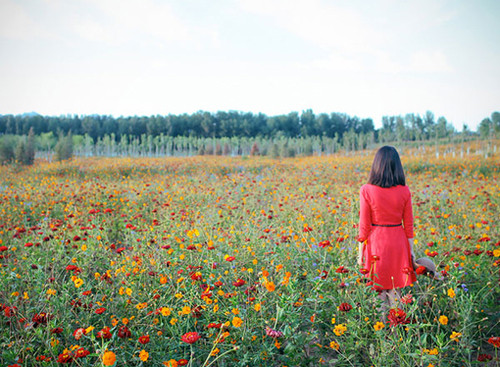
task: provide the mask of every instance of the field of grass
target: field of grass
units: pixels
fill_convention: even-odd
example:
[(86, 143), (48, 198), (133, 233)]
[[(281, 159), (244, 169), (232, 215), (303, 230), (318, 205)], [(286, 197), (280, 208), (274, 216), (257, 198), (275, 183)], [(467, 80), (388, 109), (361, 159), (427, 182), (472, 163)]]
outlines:
[(402, 158), (413, 199), (417, 257), (431, 256), (445, 277), (441, 282), (420, 274), (412, 287), (404, 288), (397, 317), (384, 318), (378, 313), (376, 293), (367, 285), (356, 263), (359, 187), (366, 182), (374, 152), (359, 155), (287, 159), (211, 157), (148, 159), (77, 159), (61, 163), (38, 163), (32, 168), (0, 167), (0, 365), (5, 366), (127, 366), (425, 366), (499, 366), (500, 233), (499, 228), (500, 158), (474, 155), (463, 157), (404, 154)]

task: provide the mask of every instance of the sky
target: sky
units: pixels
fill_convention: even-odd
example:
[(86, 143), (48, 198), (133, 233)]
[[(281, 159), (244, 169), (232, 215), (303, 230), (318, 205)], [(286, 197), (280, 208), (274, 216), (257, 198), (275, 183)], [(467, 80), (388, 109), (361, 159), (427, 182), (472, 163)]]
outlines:
[(372, 118), (376, 127), (381, 127), (381, 116), (434, 113), (436, 118), (443, 116), (460, 131), (465, 123), (472, 130), (494, 111), (500, 111), (500, 0), (163, 0), (0, 0), (0, 114), (18, 114), (34, 111), (43, 115), (56, 116), (70, 114), (87, 115), (142, 116), (224, 111), (260, 112), (270, 116), (312, 109), (316, 114), (338, 112), (361, 118)]

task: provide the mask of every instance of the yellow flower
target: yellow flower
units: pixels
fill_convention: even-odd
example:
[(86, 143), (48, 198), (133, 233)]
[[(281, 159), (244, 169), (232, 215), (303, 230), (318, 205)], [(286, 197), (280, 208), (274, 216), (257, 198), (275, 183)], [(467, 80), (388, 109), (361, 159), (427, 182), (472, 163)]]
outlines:
[(102, 362), (104, 366), (113, 366), (116, 360), (116, 356), (114, 352), (110, 351), (105, 351), (102, 357)]
[(237, 315), (241, 312), (236, 308), (233, 308), (231, 312), (236, 315)]
[(145, 301), (144, 303), (140, 303), (135, 307), (139, 310), (141, 310), (147, 307), (147, 303)]
[(89, 334), (93, 329), (94, 331), (94, 327), (93, 326), (89, 326), (89, 327), (85, 329), (85, 334)]
[(337, 350), (339, 349), (340, 345), (335, 341), (331, 341), (330, 344), (330, 348)]
[(241, 326), (243, 324), (243, 320), (240, 318), (236, 316), (235, 316), (232, 321), (233, 326), (237, 328)]
[(126, 291), (125, 291), (128, 296), (131, 296), (132, 294), (132, 289), (131, 288), (127, 288)]
[(344, 333), (347, 329), (345, 325), (343, 324), (338, 324), (340, 325), (336, 325), (334, 329), (334, 333), (338, 336), (340, 336), (344, 334)]
[(379, 321), (380, 322), (378, 322), (373, 326), (376, 332), (377, 331), (378, 331), (385, 327), (384, 323), (383, 323)]
[(211, 356), (213, 356), (217, 355), (220, 351), (220, 350), (219, 348), (215, 348), (211, 353)]
[(450, 339), (458, 342), (459, 340), (459, 338), (462, 334), (458, 332), (455, 332), (455, 331), (450, 335)]
[(74, 280), (74, 284), (76, 288), (78, 288), (82, 286), (84, 282), (83, 281), (81, 278), (77, 278), (75, 279)]
[(163, 307), (162, 306), (161, 311), (162, 316), (166, 316), (165, 317), (170, 315), (171, 313), (171, 309), (167, 307)]
[(448, 324), (448, 320), (447, 316), (443, 315), (439, 317), (439, 321), (442, 325), (446, 325)]
[(163, 363), (164, 366), (169, 367), (178, 367), (178, 364), (176, 360), (175, 359), (171, 359), (171, 360), (164, 362)]
[(56, 295), (57, 291), (53, 289), (48, 289), (46, 293), (48, 295)]
[(192, 309), (188, 306), (184, 306), (182, 309), (182, 314), (186, 315), (190, 314), (191, 310)]
[(144, 362), (148, 360), (149, 356), (149, 353), (147, 351), (143, 350), (139, 353), (139, 358)]
[(447, 292), (449, 297), (452, 298), (456, 297), (455, 296), (455, 292), (453, 288), (449, 288)]
[(177, 323), (178, 319), (174, 318), (173, 317), (170, 321), (171, 326), (172, 325), (175, 325)]
[(493, 253), (494, 257), (500, 257), (500, 249), (497, 249), (493, 250)]
[(256, 303), (254, 306), (255, 311), (259, 312), (261, 309), (261, 305), (260, 303)]
[(336, 319), (334, 316), (331, 320), (331, 323), (334, 324), (336, 323)]

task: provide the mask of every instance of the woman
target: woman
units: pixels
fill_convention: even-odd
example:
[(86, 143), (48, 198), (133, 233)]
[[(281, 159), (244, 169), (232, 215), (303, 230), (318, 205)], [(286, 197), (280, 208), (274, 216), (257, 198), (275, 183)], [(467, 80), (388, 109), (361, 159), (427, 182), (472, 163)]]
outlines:
[(404, 171), (398, 154), (395, 148), (390, 146), (384, 146), (377, 151), (370, 172), (368, 183), (360, 188), (360, 215), (358, 240), (360, 244), (358, 248), (358, 265), (364, 268), (374, 287), (379, 293), (379, 298), (383, 301), (382, 310), (385, 314), (387, 307), (394, 307), (396, 300), (401, 297), (400, 288), (408, 286), (416, 280), (414, 269), (413, 240), (413, 218), (411, 196), (409, 189), (406, 185)]

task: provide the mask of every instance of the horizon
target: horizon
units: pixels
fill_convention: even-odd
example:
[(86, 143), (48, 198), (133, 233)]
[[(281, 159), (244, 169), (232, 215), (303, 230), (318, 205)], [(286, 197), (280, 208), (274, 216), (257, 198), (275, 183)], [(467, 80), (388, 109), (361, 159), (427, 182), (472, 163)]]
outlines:
[(382, 116), (423, 115), (430, 110), (437, 119), (442, 116), (460, 132), (464, 124), (476, 132), (480, 122), (500, 109), (500, 51), (496, 45), (500, 37), (500, 29), (492, 26), (500, 12), (500, 2), (492, 0), (469, 1), (427, 0), (401, 3), (395, 0), (367, 1), (285, 0), (222, 0), (215, 5), (196, 0), (164, 2), (157, 0), (74, 0), (3, 0), (0, 4), (0, 45), (4, 53), (0, 63), (0, 115), (19, 115), (35, 111), (42, 116), (93, 115), (120, 117), (192, 114), (200, 111), (212, 113), (230, 111), (277, 116), (311, 109), (316, 114), (337, 112), (362, 119), (371, 118), (376, 129), (380, 128)]

